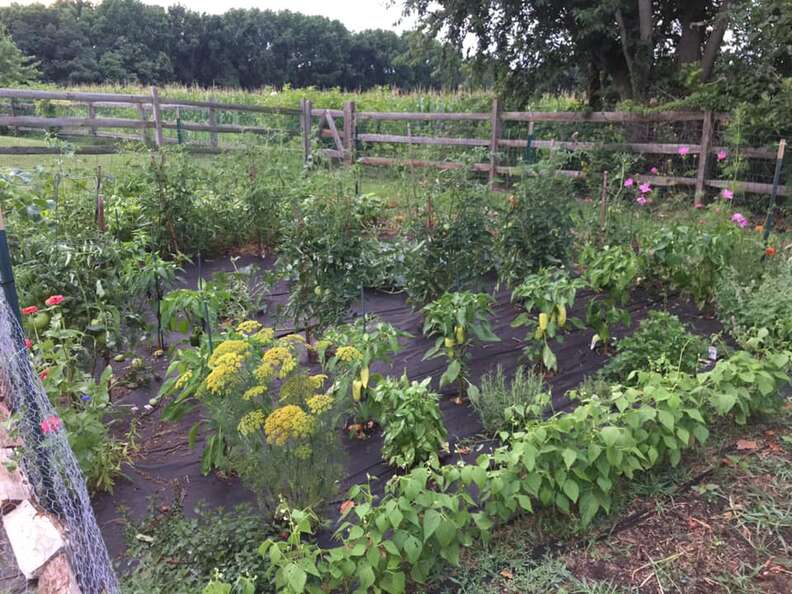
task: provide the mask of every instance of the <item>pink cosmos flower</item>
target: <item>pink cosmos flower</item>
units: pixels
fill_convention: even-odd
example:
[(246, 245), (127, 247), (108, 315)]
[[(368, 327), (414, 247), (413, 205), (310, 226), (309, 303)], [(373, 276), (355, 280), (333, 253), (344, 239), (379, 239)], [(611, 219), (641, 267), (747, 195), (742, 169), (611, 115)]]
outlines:
[(641, 206), (645, 206), (648, 202), (647, 198), (642, 195), (636, 198), (636, 202)]
[(726, 159), (727, 159), (728, 155), (727, 151), (723, 149), (722, 149), (718, 151), (717, 156), (718, 161), (722, 161)]
[(644, 183), (639, 186), (640, 193), (645, 194), (651, 192), (652, 189), (650, 184), (648, 183)]
[(741, 228), (745, 228), (748, 224), (748, 220), (740, 213), (735, 213), (731, 218), (731, 222), (735, 223)]
[(60, 418), (56, 415), (52, 415), (47, 417), (40, 422), (40, 427), (42, 432), (46, 434), (56, 432), (60, 430), (62, 426), (62, 422)]
[(28, 306), (21, 309), (21, 313), (24, 315), (31, 315), (36, 313), (40, 310), (37, 306), (33, 305), (29, 306)]
[(687, 146), (679, 146), (678, 151), (679, 155), (684, 156), (688, 154), (690, 150), (691, 149)]
[(624, 187), (632, 187), (635, 183), (632, 177), (628, 178), (624, 181)]
[(727, 188), (726, 188), (722, 190), (721, 194), (724, 200), (732, 200), (733, 198), (733, 191)]
[(33, 343), (31, 339), (27, 338), (24, 339), (24, 344), (26, 348), (26, 349), (31, 350), (33, 345)]
[(656, 175), (658, 174), (658, 170), (657, 167), (653, 167), (650, 169), (650, 173), (654, 175)]
[(50, 307), (59, 305), (60, 304), (64, 301), (64, 296), (62, 295), (54, 295), (45, 300), (45, 304)]

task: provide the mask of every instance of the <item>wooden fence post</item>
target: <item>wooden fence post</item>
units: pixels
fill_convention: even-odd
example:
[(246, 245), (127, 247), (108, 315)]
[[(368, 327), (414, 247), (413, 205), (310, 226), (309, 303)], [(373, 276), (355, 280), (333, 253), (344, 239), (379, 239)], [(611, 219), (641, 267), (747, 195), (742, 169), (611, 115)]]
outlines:
[(304, 162), (307, 163), (311, 161), (311, 138), (310, 138), (312, 123), (312, 102), (308, 99), (303, 99), (301, 103), (302, 115), (301, 125), (303, 138)]
[(343, 157), (346, 164), (351, 165), (354, 160), (355, 137), (356, 133), (355, 116), (355, 102), (351, 101), (347, 101), (344, 105), (343, 111), (344, 123), (344, 134), (343, 141), (344, 153)]
[[(211, 107), (208, 110), (208, 121), (210, 126), (215, 127), (217, 126), (217, 116), (215, 108)], [(209, 132), (210, 138), (210, 146), (216, 149), (219, 145), (219, 140), (217, 130), (213, 130)], [(214, 98), (211, 99), (214, 101)]]
[[(141, 120), (144, 124), (148, 122), (148, 116), (145, 108), (142, 103), (137, 103), (137, 109)], [(149, 144), (150, 135), (147, 126), (141, 127), (141, 136), (140, 140), (145, 144)]]
[(152, 105), (152, 109), (155, 127), (155, 141), (157, 147), (161, 147), (164, 143), (163, 131), (162, 127), (159, 96), (157, 87), (152, 85), (151, 89)]
[(494, 189), (497, 175), (497, 170), (498, 162), (497, 155), (499, 146), (499, 140), (501, 133), (501, 107), (499, 99), (496, 96), (492, 101), (492, 109), (490, 119), (491, 134), (490, 143), (490, 155), (489, 182), (490, 190)]
[(700, 144), (701, 149), (696, 179), (694, 203), (695, 208), (701, 207), (703, 203), (705, 185), (709, 168), (710, 154), (712, 147), (713, 128), (714, 126), (713, 113), (710, 111), (706, 111), (703, 116), (702, 133)]
[[(87, 103), (88, 111), (88, 119), (96, 119), (96, 105), (92, 102)], [(91, 136), (97, 136), (97, 128), (94, 126), (90, 126), (90, 132)]]

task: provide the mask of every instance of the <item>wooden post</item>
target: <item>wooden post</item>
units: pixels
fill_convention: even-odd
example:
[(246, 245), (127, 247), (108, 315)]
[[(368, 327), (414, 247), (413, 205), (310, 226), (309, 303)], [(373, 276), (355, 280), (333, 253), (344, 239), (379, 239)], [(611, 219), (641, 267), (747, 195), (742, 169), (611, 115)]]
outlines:
[[(87, 104), (88, 108), (88, 115), (89, 119), (96, 119), (96, 108), (94, 102), (90, 102)], [(90, 134), (95, 137), (97, 134), (97, 128), (94, 126), (90, 126)]]
[[(215, 108), (211, 107), (208, 110), (208, 119), (209, 125), (213, 127), (217, 126), (217, 117)], [(210, 138), (210, 146), (216, 149), (219, 145), (218, 134), (216, 130), (213, 130), (209, 132)]]
[(344, 153), (343, 157), (346, 164), (351, 165), (354, 160), (355, 136), (356, 132), (355, 117), (355, 102), (351, 101), (347, 101), (344, 105), (343, 111), (344, 123), (344, 134), (343, 141)]
[[(148, 123), (148, 116), (145, 108), (142, 103), (138, 103), (137, 108), (140, 118), (144, 123)], [(148, 144), (150, 136), (148, 130), (148, 126), (141, 127), (141, 140), (144, 144)]]
[(163, 131), (162, 126), (159, 96), (157, 86), (151, 86), (152, 108), (153, 116), (155, 127), (155, 141), (157, 147), (161, 147), (164, 143)]
[(713, 113), (710, 111), (706, 111), (703, 117), (702, 133), (700, 145), (701, 149), (696, 179), (694, 205), (697, 209), (703, 205), (705, 183), (707, 178), (708, 167), (712, 145), (713, 129)]
[(311, 160), (311, 141), (310, 137), (312, 124), (312, 102), (307, 99), (302, 99), (301, 103), (302, 115), (301, 126), (303, 138), (304, 162), (308, 164)]
[(499, 100), (496, 96), (492, 101), (492, 109), (490, 119), (491, 134), (490, 143), (490, 156), (489, 179), (490, 190), (494, 189), (497, 173), (497, 161), (498, 145), (501, 132), (501, 108)]
[(603, 236), (606, 228), (607, 208), (608, 173), (607, 169), (603, 173), (603, 178), (600, 201), (600, 207), (599, 218), (600, 230)]

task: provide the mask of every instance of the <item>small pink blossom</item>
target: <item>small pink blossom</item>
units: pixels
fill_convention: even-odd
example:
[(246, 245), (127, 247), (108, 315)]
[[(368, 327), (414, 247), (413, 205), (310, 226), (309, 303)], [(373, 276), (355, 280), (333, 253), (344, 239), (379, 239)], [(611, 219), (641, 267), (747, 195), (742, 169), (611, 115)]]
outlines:
[(54, 295), (50, 297), (45, 301), (46, 305), (50, 307), (56, 306), (60, 304), (64, 301), (64, 296), (62, 295)]
[(740, 213), (736, 213), (731, 217), (731, 221), (736, 224), (741, 228), (745, 228), (748, 224), (748, 220)]
[(53, 415), (43, 419), (40, 423), (40, 427), (42, 432), (46, 434), (56, 432), (60, 430), (62, 426), (62, 420), (57, 416)]
[(687, 146), (679, 146), (678, 151), (679, 155), (684, 156), (688, 154), (690, 150), (691, 149)]
[(657, 167), (653, 167), (650, 169), (650, 173), (654, 175), (656, 175), (658, 174), (658, 170)]
[(726, 188), (722, 190), (721, 194), (724, 200), (732, 200), (734, 195), (732, 190)]
[(640, 193), (644, 194), (648, 193), (652, 191), (651, 185), (648, 183), (644, 183), (639, 186)]
[(723, 149), (722, 149), (718, 151), (717, 156), (718, 161), (722, 161), (726, 159), (727, 159), (728, 155), (727, 151)]
[(638, 197), (637, 196), (636, 201), (640, 206), (644, 206), (648, 203), (648, 199), (642, 195)]
[(628, 187), (628, 188), (633, 186), (635, 182), (634, 181), (632, 177), (628, 178), (624, 181), (624, 187)]

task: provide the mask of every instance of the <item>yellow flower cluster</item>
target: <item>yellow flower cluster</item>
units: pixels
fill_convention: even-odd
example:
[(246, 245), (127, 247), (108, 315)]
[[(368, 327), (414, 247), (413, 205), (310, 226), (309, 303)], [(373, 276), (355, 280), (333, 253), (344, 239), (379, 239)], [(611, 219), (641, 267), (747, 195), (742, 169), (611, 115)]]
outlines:
[(277, 372), (277, 377), (283, 379), (296, 368), (297, 362), (289, 348), (282, 346), (275, 346), (264, 353), (261, 364), (255, 371), (256, 378), (263, 383), (267, 381)]
[(173, 386), (177, 389), (183, 389), (192, 378), (193, 374), (191, 370), (187, 370), (185, 373), (181, 374)]
[(333, 404), (333, 398), (328, 395), (316, 395), (306, 400), (306, 404), (313, 415), (319, 415), (325, 412), (331, 408)]
[(250, 336), (250, 340), (256, 343), (261, 345), (265, 345), (269, 343), (273, 339), (274, 335), (274, 329), (267, 327), (260, 330), (256, 333)]
[(245, 391), (242, 397), (243, 400), (250, 400), (259, 396), (262, 396), (267, 390), (267, 386), (261, 385), (257, 385), (252, 387)]
[(241, 355), (232, 352), (228, 352), (219, 357), (215, 362), (214, 367), (206, 379), (206, 388), (213, 394), (218, 395), (227, 391), (238, 383), (241, 379), (239, 373), (242, 369), (243, 359)]
[(313, 375), (308, 378), (312, 389), (317, 390), (321, 389), (327, 379), (327, 375), (323, 374)]
[(312, 434), (315, 425), (313, 417), (308, 414), (301, 408), (295, 405), (287, 405), (274, 410), (266, 419), (264, 427), (268, 443), (280, 446), (285, 445), (288, 440), (292, 439), (297, 440), (307, 438)]
[(236, 331), (240, 333), (247, 334), (252, 334), (256, 332), (262, 328), (262, 324), (255, 320), (247, 320), (242, 322), (236, 327)]
[(258, 431), (266, 423), (266, 417), (263, 411), (259, 409), (256, 409), (244, 415), (239, 421), (237, 429), (241, 435), (246, 436)]
[(249, 347), (248, 343), (242, 340), (227, 340), (217, 345), (214, 350), (208, 361), (208, 365), (211, 369), (217, 367), (220, 359), (225, 355), (230, 353), (237, 355), (244, 360), (249, 353)]
[(303, 343), (304, 345), (305, 341), (304, 336), (297, 334), (290, 334), (283, 337), (282, 340), (286, 342), (290, 342), (296, 344)]
[(302, 374), (296, 374), (284, 380), (280, 388), (279, 397), (281, 402), (295, 404), (299, 404), (315, 392), (313, 385), (309, 377)]
[(357, 348), (350, 346), (342, 346), (337, 349), (336, 354), (337, 358), (342, 361), (347, 362), (351, 362), (362, 358), (362, 354)]

